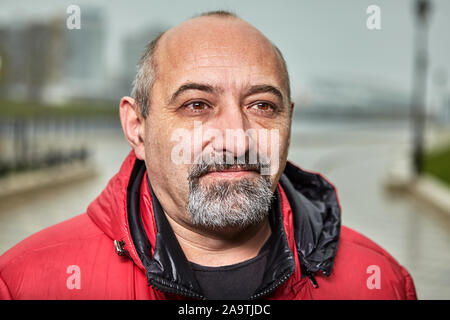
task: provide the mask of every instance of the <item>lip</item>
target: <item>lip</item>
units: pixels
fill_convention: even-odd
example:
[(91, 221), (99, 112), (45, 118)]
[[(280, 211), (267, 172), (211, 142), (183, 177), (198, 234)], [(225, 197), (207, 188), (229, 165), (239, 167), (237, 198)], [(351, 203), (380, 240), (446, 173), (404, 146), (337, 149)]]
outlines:
[(230, 170), (216, 171), (211, 171), (205, 174), (205, 178), (206, 176), (214, 178), (229, 178), (227, 179), (237, 178), (254, 174), (257, 174), (257, 172), (253, 170), (232, 169), (228, 169)]

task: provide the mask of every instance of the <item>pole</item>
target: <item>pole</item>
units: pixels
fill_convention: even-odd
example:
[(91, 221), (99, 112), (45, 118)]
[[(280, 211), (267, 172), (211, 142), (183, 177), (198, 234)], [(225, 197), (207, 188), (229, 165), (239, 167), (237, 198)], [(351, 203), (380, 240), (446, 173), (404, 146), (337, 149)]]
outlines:
[(411, 110), (413, 130), (413, 169), (416, 176), (420, 175), (423, 170), (424, 146), (424, 137), (426, 114), (426, 94), (428, 58), (427, 48), (428, 44), (428, 19), (431, 6), (429, 0), (416, 0), (415, 7), (415, 50), (414, 73)]

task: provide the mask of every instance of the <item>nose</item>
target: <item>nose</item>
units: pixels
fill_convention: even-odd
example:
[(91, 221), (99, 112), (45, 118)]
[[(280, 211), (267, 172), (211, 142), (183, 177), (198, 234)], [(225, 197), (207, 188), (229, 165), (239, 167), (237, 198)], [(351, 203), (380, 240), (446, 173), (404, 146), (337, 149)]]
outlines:
[(250, 142), (250, 138), (247, 134), (247, 130), (249, 129), (249, 123), (242, 109), (238, 103), (230, 102), (220, 108), (214, 118), (209, 121), (208, 126), (215, 134), (212, 134), (213, 138), (208, 141), (211, 145), (215, 153), (221, 153), (226, 155), (228, 163), (228, 157), (239, 158), (243, 159), (245, 162), (245, 155), (249, 150)]

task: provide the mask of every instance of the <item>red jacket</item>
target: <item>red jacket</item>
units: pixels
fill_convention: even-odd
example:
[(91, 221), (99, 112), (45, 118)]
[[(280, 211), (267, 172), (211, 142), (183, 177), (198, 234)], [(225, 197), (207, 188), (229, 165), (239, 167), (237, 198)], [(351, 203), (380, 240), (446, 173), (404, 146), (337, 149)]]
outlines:
[[(97, 199), (91, 203), (85, 213), (34, 234), (0, 256), (0, 299), (161, 299), (202, 298), (201, 292), (164, 216), (160, 214), (161, 208), (148, 182), (144, 164), (131, 152), (120, 169)], [(304, 171), (288, 163), (278, 186), (276, 194), (279, 214), (273, 214), (272, 228), (277, 239), (261, 286), (252, 298), (285, 299), (416, 299), (414, 284), (408, 272), (385, 251), (370, 240), (340, 223), (340, 207), (334, 187), (320, 175)]]

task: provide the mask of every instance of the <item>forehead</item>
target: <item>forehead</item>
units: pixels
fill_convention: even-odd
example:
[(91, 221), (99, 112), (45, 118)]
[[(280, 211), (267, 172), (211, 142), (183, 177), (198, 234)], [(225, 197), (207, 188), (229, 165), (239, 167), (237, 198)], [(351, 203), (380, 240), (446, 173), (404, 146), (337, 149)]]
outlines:
[(241, 85), (249, 85), (259, 82), (270, 82), (283, 88), (283, 78), (281, 61), (270, 41), (266, 38), (256, 29), (244, 21), (234, 18), (202, 17), (190, 20), (168, 31), (161, 39), (156, 52), (157, 71), (158, 75), (157, 81), (163, 86), (175, 86), (181, 82), (200, 80), (226, 86), (230, 84)]

